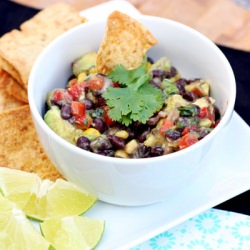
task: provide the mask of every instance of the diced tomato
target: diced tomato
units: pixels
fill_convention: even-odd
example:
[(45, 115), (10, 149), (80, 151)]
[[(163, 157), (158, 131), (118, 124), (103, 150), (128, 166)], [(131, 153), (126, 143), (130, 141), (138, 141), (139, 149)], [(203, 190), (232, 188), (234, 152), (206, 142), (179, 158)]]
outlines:
[(209, 108), (207, 107), (203, 107), (200, 111), (198, 115), (199, 118), (202, 119), (207, 118), (212, 121), (214, 121), (215, 117), (216, 116), (212, 113), (211, 112)]
[(199, 113), (198, 116), (200, 119), (203, 119), (207, 117), (207, 109), (208, 111), (207, 107), (202, 107), (204, 108), (201, 108)]
[(69, 94), (71, 95), (73, 100), (75, 101), (78, 100), (78, 99), (84, 90), (84, 88), (86, 84), (85, 82), (84, 82), (80, 84), (77, 83), (79, 82), (76, 82), (67, 89)]
[(184, 128), (183, 132), (182, 130), (182, 135), (184, 135), (190, 132), (191, 131), (199, 132), (200, 130), (199, 126), (194, 125), (190, 125), (190, 126)]
[(104, 79), (101, 77), (96, 77), (92, 79), (87, 82), (87, 87), (91, 90), (99, 90), (103, 88), (104, 84)]
[(173, 125), (174, 125), (172, 121), (168, 120), (164, 119), (166, 120), (163, 120), (162, 124), (159, 131), (161, 135), (162, 133), (164, 135), (166, 131), (173, 127)]
[(104, 108), (104, 114), (105, 124), (108, 126), (112, 125), (116, 122), (114, 121), (110, 118), (110, 117), (108, 113), (109, 111), (109, 109), (106, 105)]
[(192, 133), (188, 133), (186, 134), (182, 137), (178, 143), (179, 148), (180, 150), (188, 147), (196, 143), (197, 141), (198, 143), (198, 140), (194, 134)]
[(198, 87), (193, 88), (192, 92), (199, 97), (205, 96), (204, 95), (201, 89), (199, 88), (201, 87), (196, 86)]
[(86, 109), (85, 108), (85, 103), (74, 101), (72, 101), (71, 104), (71, 108), (72, 112), (71, 110), (73, 116), (85, 116)]
[(67, 85), (69, 86), (67, 87), (70, 87), (78, 83), (77, 78), (72, 78), (74, 79), (69, 80)]
[(63, 90), (59, 89), (56, 89), (53, 94), (52, 99), (56, 101), (60, 101), (63, 100), (63, 95), (64, 97)]
[(84, 115), (80, 116), (75, 117), (75, 121), (77, 128), (82, 129), (88, 129), (90, 126), (92, 122), (91, 118)]

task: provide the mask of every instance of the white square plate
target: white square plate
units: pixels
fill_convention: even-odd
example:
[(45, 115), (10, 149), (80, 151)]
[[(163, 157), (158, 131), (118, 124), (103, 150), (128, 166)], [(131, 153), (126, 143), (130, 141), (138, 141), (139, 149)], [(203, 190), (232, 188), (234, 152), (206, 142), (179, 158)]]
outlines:
[[(128, 249), (137, 245), (175, 226), (200, 213), (250, 189), (250, 158), (249, 149), (250, 131), (249, 127), (240, 117), (235, 111), (231, 121), (221, 134), (219, 138), (214, 142), (213, 146), (200, 167), (204, 169), (203, 173), (197, 179), (193, 184), (188, 186), (183, 192), (177, 195), (173, 194), (172, 198), (160, 203), (148, 206), (136, 207), (127, 207), (117, 206), (99, 202), (84, 215), (85, 216), (106, 220), (106, 228), (102, 239), (97, 248), (98, 249)], [(105, 18), (114, 10), (119, 10), (130, 15), (140, 15), (140, 12), (128, 2), (123, 0), (114, 0), (82, 11), (81, 15), (85, 17), (90, 21)]]

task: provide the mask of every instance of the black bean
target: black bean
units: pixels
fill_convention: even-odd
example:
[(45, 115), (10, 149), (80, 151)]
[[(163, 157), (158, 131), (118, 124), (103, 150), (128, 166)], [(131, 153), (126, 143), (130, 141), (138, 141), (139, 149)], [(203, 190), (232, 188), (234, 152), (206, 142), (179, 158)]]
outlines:
[(164, 149), (160, 146), (155, 146), (153, 147), (152, 147), (150, 152), (150, 156), (154, 157), (163, 155), (164, 151)]
[(154, 64), (154, 60), (150, 57), (147, 57), (147, 61), (152, 64)]
[(60, 112), (62, 118), (66, 120), (70, 119), (72, 117), (71, 110), (71, 105), (67, 104), (68, 105), (63, 105)]
[(94, 108), (94, 102), (91, 100), (87, 98), (85, 98), (84, 101), (86, 110), (89, 110)]
[(149, 157), (151, 149), (152, 148), (145, 146), (144, 144), (140, 146), (139, 147), (136, 152), (134, 156), (134, 158), (145, 158)]
[(106, 100), (101, 96), (100, 95), (97, 99), (97, 101), (96, 106), (99, 107), (104, 107), (106, 104)]
[(99, 151), (96, 153), (104, 156), (110, 156), (110, 157), (114, 156), (115, 151), (112, 149), (108, 149), (100, 151)]
[(149, 128), (147, 129), (140, 134), (138, 138), (138, 141), (141, 143), (145, 141), (146, 139), (147, 134), (151, 131), (150, 130)]
[(156, 77), (161, 79), (162, 81), (165, 77), (166, 73), (166, 71), (161, 69), (155, 69), (157, 70), (153, 70), (152, 73), (152, 77), (155, 78)]
[(170, 70), (171, 71), (166, 71), (165, 74), (165, 78), (169, 78), (174, 77), (177, 73), (177, 72), (176, 68), (172, 66)]
[(192, 101), (191, 102), (197, 99), (198, 97), (195, 93), (191, 92), (186, 92), (182, 94), (184, 99), (188, 101)]
[(109, 149), (112, 149), (113, 147), (113, 146), (109, 140), (105, 139), (101, 141), (99, 145), (99, 148), (97, 148), (101, 151)]
[(106, 130), (106, 126), (104, 121), (100, 118), (95, 118), (94, 120), (93, 118), (92, 127), (93, 127), (99, 131), (101, 133), (102, 133)]
[(176, 85), (179, 90), (181, 95), (183, 95), (185, 92), (185, 87), (187, 84), (187, 80), (186, 80), (182, 78), (181, 78), (176, 81)]
[(198, 136), (198, 140), (201, 140), (202, 139), (212, 131), (208, 129), (203, 129), (200, 133), (199, 138)]
[(111, 135), (109, 135), (107, 136), (112, 145), (117, 149), (123, 149), (125, 146), (125, 140), (122, 138), (117, 136)]
[(90, 141), (87, 137), (81, 136), (77, 139), (76, 145), (81, 148), (85, 150), (90, 150)]
[(221, 118), (221, 116), (219, 108), (215, 105), (214, 105), (215, 119), (215, 121), (219, 121)]
[(59, 107), (60, 108), (62, 108), (63, 105), (65, 105), (65, 100), (61, 100), (57, 101), (52, 99), (51, 102), (52, 105), (55, 105)]
[(181, 132), (177, 130), (172, 129), (168, 129), (170, 130), (167, 130), (165, 134), (166, 136), (166, 138), (168, 138), (172, 140), (176, 140), (180, 138), (181, 136)]

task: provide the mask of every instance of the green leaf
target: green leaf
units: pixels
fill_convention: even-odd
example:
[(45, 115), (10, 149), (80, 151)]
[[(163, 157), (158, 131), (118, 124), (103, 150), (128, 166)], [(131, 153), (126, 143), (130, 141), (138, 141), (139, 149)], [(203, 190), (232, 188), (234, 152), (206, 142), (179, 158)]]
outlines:
[(180, 112), (180, 116), (184, 117), (195, 116), (198, 114), (197, 108), (195, 106), (191, 106), (192, 105), (188, 106), (182, 106), (178, 107), (178, 109)]
[(128, 70), (122, 65), (116, 65), (113, 70), (109, 72), (108, 77), (109, 78), (114, 82), (118, 82), (119, 83), (123, 86), (125, 85), (126, 86), (136, 81), (136, 79), (145, 74), (146, 72), (146, 62), (147, 62), (144, 58), (142, 65), (137, 68), (132, 70)]
[(109, 87), (103, 95), (109, 108), (109, 115), (112, 120), (118, 121), (127, 126), (134, 121), (138, 121), (144, 123), (158, 110), (162, 107), (164, 100), (162, 91), (149, 83), (150, 78), (147, 73), (138, 78), (134, 84), (130, 84), (123, 88), (117, 88)]
[(162, 83), (161, 84), (162, 89), (163, 87), (163, 91), (166, 95), (167, 96), (174, 94), (180, 93), (179, 92), (179, 90), (176, 85), (175, 82), (171, 81), (167, 79), (164, 79)]

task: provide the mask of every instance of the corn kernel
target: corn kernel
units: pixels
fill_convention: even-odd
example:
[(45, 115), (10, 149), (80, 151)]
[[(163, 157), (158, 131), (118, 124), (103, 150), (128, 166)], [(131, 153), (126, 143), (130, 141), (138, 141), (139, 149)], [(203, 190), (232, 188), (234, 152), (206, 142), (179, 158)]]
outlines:
[(138, 144), (136, 140), (134, 139), (130, 141), (126, 144), (125, 148), (125, 152), (128, 154), (131, 154), (132, 153), (138, 148)]
[(115, 155), (113, 156), (120, 158), (128, 158), (128, 155), (124, 150), (120, 149), (115, 151)]
[(144, 141), (144, 145), (148, 147), (156, 146), (155, 145), (156, 141), (156, 137), (154, 135), (150, 134), (146, 140)]
[(78, 82), (81, 83), (87, 78), (87, 76), (85, 72), (83, 72), (79, 74), (77, 78)]
[(88, 129), (83, 132), (83, 136), (87, 137), (88, 139), (92, 141), (93, 140), (94, 140), (102, 134), (96, 129), (94, 128), (90, 128)]
[(147, 62), (146, 67), (146, 71), (149, 71), (152, 65), (150, 62)]
[(98, 72), (97, 71), (96, 67), (94, 67), (89, 70), (89, 74), (93, 74)]
[(207, 118), (203, 119), (201, 119), (199, 123), (200, 126), (203, 127), (207, 127), (207, 128), (211, 127), (212, 123), (212, 121)]
[(129, 133), (128, 132), (124, 130), (119, 130), (121, 131), (117, 131), (115, 134), (115, 136), (125, 139), (127, 139), (129, 135)]

